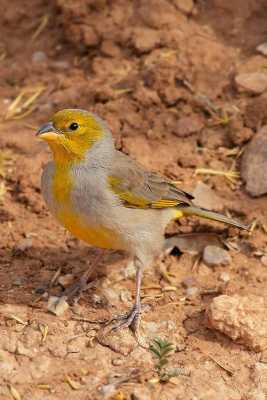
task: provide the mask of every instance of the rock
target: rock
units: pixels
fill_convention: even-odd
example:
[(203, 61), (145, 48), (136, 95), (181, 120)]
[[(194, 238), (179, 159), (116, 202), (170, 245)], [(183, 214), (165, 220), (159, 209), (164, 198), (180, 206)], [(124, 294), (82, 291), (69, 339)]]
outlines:
[(123, 274), (126, 279), (128, 278), (131, 279), (135, 279), (136, 273), (136, 268), (134, 263), (133, 260), (130, 260), (127, 264), (125, 270), (124, 268)]
[(194, 297), (198, 296), (199, 292), (199, 288), (197, 287), (188, 287), (186, 290), (186, 298), (196, 298)]
[(182, 284), (185, 288), (196, 287), (198, 284), (197, 280), (192, 276), (188, 276), (190, 277), (186, 277), (182, 282)]
[(265, 255), (261, 257), (261, 263), (265, 266), (267, 267), (267, 255)]
[(200, 181), (201, 182), (198, 182), (193, 192), (194, 200), (194, 204), (198, 205), (197, 206), (205, 208), (216, 211), (221, 211), (223, 208), (223, 203), (219, 196), (216, 194), (214, 190), (204, 183)]
[(192, 13), (194, 6), (194, 4), (193, 0), (175, 0), (174, 3), (177, 8), (184, 13), (184, 14), (189, 15)]
[(109, 326), (105, 330), (105, 327), (102, 332), (100, 331), (97, 337), (98, 342), (104, 346), (108, 347), (115, 352), (125, 356), (129, 355), (138, 345), (135, 339), (131, 333), (129, 329), (122, 329), (115, 332), (111, 330)]
[(66, 301), (64, 297), (50, 296), (48, 300), (47, 308), (48, 310), (49, 311), (57, 316), (62, 316), (69, 307), (69, 305)]
[(120, 55), (120, 50), (118, 46), (111, 40), (107, 40), (109, 39), (105, 40), (104, 40), (101, 45), (101, 52), (105, 55), (111, 57), (115, 57)]
[(202, 130), (204, 126), (204, 124), (200, 117), (197, 115), (190, 115), (192, 116), (183, 117), (178, 120), (176, 127), (175, 135), (179, 137), (187, 137)]
[(83, 38), (85, 45), (89, 47), (93, 47), (97, 45), (99, 42), (99, 38), (95, 31), (92, 27), (88, 25), (84, 25), (83, 28)]
[(14, 246), (13, 250), (15, 255), (21, 254), (26, 252), (27, 250), (31, 248), (33, 243), (31, 238), (27, 238), (23, 239), (18, 243)]
[(233, 144), (239, 146), (248, 141), (253, 136), (253, 132), (251, 128), (244, 127), (243, 122), (241, 119), (231, 119), (229, 125), (228, 136)]
[(153, 29), (147, 28), (139, 28), (135, 30), (133, 37), (133, 44), (136, 50), (140, 53), (145, 53), (149, 52), (154, 49), (154, 48), (160, 44), (160, 36), (159, 31)]
[(226, 295), (215, 297), (207, 310), (207, 315), (209, 326), (225, 334), (235, 341), (257, 352), (264, 350), (267, 346), (267, 322), (266, 307), (267, 305), (263, 297), (252, 295), (243, 297), (239, 295), (230, 296)]
[(64, 288), (65, 288), (71, 285), (74, 281), (74, 276), (71, 274), (64, 274), (66, 275), (61, 275), (58, 279), (58, 283)]
[(222, 266), (228, 265), (231, 263), (232, 259), (230, 255), (226, 250), (216, 246), (211, 245), (205, 247), (203, 254), (203, 262), (210, 266), (215, 266), (224, 265)]
[(256, 197), (267, 193), (267, 125), (265, 125), (253, 138), (246, 148), (242, 157), (241, 166), (241, 174), (242, 178), (246, 183), (246, 190), (251, 196)]
[(259, 72), (256, 72), (252, 73), (242, 73), (236, 76), (235, 78), (235, 82), (239, 91), (247, 91), (256, 94), (260, 94), (264, 92), (267, 88), (267, 74), (265, 73)]
[(227, 272), (222, 272), (219, 276), (219, 280), (225, 283), (228, 283), (230, 280), (230, 274)]
[(33, 53), (32, 58), (32, 62), (36, 64), (40, 64), (45, 62), (47, 61), (47, 57), (45, 53), (42, 51), (37, 51)]
[(115, 366), (121, 366), (123, 363), (124, 362), (122, 358), (116, 358), (112, 360), (112, 365)]
[(257, 51), (266, 56), (267, 56), (267, 42), (265, 42), (261, 44), (256, 47)]
[(67, 61), (61, 60), (57, 60), (59, 61), (54, 61), (51, 65), (51, 67), (56, 68), (54, 69), (65, 70), (70, 68), (70, 63)]

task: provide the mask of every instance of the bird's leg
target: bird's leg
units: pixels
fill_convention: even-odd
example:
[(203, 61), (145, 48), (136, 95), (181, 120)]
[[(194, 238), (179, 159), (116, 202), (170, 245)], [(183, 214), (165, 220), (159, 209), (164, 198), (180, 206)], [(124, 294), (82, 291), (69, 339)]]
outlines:
[(131, 310), (126, 314), (122, 315), (112, 318), (110, 322), (117, 321), (117, 323), (112, 326), (111, 330), (116, 331), (120, 329), (128, 327), (132, 329), (132, 330), (137, 336), (140, 323), (141, 309), (141, 284), (143, 272), (143, 265), (139, 259), (135, 258), (134, 262), (136, 267), (136, 286), (135, 301), (133, 306)]
[(73, 304), (78, 302), (83, 292), (91, 287), (96, 283), (93, 281), (88, 283), (88, 280), (92, 274), (92, 270), (96, 268), (94, 267), (99, 264), (99, 263), (102, 259), (104, 255), (104, 251), (100, 251), (98, 255), (96, 257), (93, 263), (90, 263), (90, 265), (88, 269), (80, 276), (80, 278), (67, 288), (63, 293), (64, 298), (68, 301)]

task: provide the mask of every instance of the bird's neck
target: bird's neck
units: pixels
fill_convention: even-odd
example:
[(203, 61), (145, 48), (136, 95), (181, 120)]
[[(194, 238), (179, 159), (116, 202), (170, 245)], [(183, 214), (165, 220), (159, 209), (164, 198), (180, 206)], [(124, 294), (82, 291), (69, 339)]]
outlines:
[(90, 164), (93, 166), (102, 166), (109, 165), (113, 156), (115, 150), (112, 135), (107, 135), (101, 139), (95, 141), (88, 144), (88, 142), (84, 143), (77, 142), (69, 143), (62, 140), (58, 143), (59, 142), (50, 142), (49, 145), (52, 152), (55, 164), (63, 168), (67, 168), (81, 164)]

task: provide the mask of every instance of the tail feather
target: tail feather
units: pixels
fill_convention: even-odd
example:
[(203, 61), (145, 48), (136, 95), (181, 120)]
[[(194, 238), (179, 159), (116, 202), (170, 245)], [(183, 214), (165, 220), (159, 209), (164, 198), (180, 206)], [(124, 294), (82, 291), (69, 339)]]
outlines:
[(249, 225), (245, 225), (240, 222), (226, 216), (222, 214), (204, 209), (196, 206), (191, 206), (183, 208), (183, 214), (186, 215), (193, 215), (201, 217), (212, 220), (221, 222), (237, 227), (241, 229), (247, 230), (251, 229)]

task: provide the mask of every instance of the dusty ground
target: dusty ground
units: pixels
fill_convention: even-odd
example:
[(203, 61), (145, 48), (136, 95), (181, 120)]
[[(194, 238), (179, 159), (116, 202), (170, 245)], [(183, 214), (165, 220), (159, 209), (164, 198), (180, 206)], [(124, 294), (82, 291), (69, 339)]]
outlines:
[[(37, 0), (30, 5), (26, 0), (3, 1), (0, 29), (0, 111), (2, 119), (0, 123), (0, 360), (0, 399), (115, 399), (262, 400), (267, 397), (267, 351), (255, 352), (217, 332), (208, 325), (204, 312), (217, 294), (260, 295), (266, 299), (267, 269), (262, 255), (267, 249), (266, 225), (267, 221), (266, 195), (254, 199), (247, 194), (241, 181), (231, 182), (223, 176), (195, 175), (196, 168), (209, 168), (226, 171), (240, 166), (239, 152), (267, 121), (266, 96), (237, 90), (233, 77), (240, 73), (267, 71), (267, 58), (257, 53), (255, 47), (266, 40), (267, 0), (213, 0), (193, 2), (189, 0), (91, 0), (53, 1)], [(214, 189), (220, 200), (218, 207), (249, 224), (255, 219), (259, 222), (251, 236), (223, 226), (193, 219), (185, 220), (170, 228), (170, 232), (216, 232), (232, 243), (230, 251), (231, 261), (229, 266), (209, 267), (202, 262), (192, 269), (195, 258), (189, 254), (171, 255), (160, 265), (146, 271), (143, 286), (143, 300), (146, 305), (142, 325), (143, 333), (147, 340), (156, 337), (165, 338), (175, 346), (175, 351), (169, 358), (168, 369), (178, 368), (178, 376), (160, 383), (152, 353), (136, 344), (130, 333), (126, 332), (107, 341), (106, 346), (99, 343), (100, 324), (96, 322), (128, 308), (135, 287), (130, 269), (125, 272), (127, 256), (116, 253), (107, 254), (97, 270), (97, 285), (83, 296), (79, 303), (60, 318), (46, 312), (47, 300), (35, 291), (50, 281), (60, 266), (62, 277), (75, 277), (94, 260), (97, 251), (78, 242), (60, 227), (47, 210), (40, 195), (40, 177), (42, 165), (49, 157), (48, 149), (34, 138), (35, 127), (47, 120), (54, 111), (64, 107), (78, 107), (94, 110), (107, 119), (114, 133), (118, 147), (147, 166), (179, 181), (183, 188), (193, 191), (200, 180)], [(44, 86), (42, 94), (33, 103), (33, 112), (21, 118), (27, 107), (13, 118), (8, 107), (25, 87), (35, 89)], [(195, 296), (189, 296), (182, 282), (189, 279), (198, 290)], [(51, 290), (60, 294), (60, 284)], [(164, 269), (171, 274), (168, 281)]]

